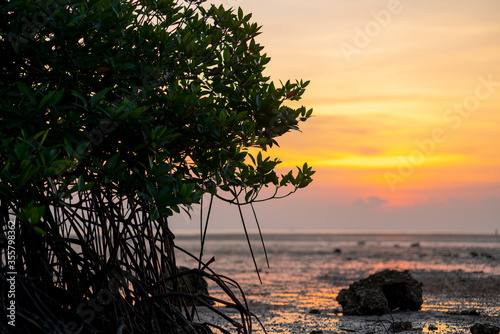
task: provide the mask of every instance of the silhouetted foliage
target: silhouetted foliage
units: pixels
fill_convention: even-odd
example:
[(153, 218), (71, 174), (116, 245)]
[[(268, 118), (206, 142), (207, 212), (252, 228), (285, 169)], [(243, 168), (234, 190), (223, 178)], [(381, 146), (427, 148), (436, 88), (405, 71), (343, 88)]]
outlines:
[[(240, 205), (287, 195), (310, 184), (313, 171), (305, 164), (297, 172), (278, 176), (275, 169), (280, 160), (263, 157), (262, 150), (276, 144), (276, 138), (291, 130), (311, 116), (312, 110), (284, 106), (286, 100), (299, 100), (308, 82), (287, 82), (277, 88), (262, 72), (269, 59), (255, 39), (260, 28), (241, 12), (207, 5), (200, 1), (143, 0), (138, 1), (98, 0), (75, 1), (52, 0), (44, 1), (14, 0), (0, 3), (0, 154), (1, 278), (5, 284), (9, 272), (16, 272), (17, 330), (33, 332), (109, 333), (113, 332), (208, 333), (210, 325), (197, 323), (185, 301), (187, 296), (211, 307), (204, 296), (179, 292), (177, 280), (187, 273), (194, 273), (212, 280), (225, 291), (230, 300), (222, 302), (241, 312), (241, 323), (226, 318), (240, 332), (251, 332), (251, 314), (243, 300), (231, 291), (238, 285), (210, 271), (204, 262), (195, 270), (172, 275), (177, 272), (173, 235), (169, 228), (168, 217), (199, 203), (204, 193)], [(8, 245), (14, 244), (16, 257), (15, 268), (9, 267)], [(270, 185), (277, 191), (266, 199), (260, 191)], [(8, 299), (4, 288), (1, 297), (5, 320)], [(15, 233), (15, 243), (8, 243), (8, 233)]]

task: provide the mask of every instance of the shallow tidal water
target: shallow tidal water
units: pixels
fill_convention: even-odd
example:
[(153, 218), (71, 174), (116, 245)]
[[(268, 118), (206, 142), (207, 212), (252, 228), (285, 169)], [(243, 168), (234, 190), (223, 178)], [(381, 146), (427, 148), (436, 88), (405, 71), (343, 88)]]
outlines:
[[(404, 332), (455, 333), (470, 333), (469, 327), (476, 323), (488, 323), (500, 326), (500, 237), (494, 235), (372, 234), (263, 234), (270, 264), (268, 269), (259, 237), (253, 235), (251, 239), (262, 282), (259, 282), (246, 240), (243, 235), (207, 235), (204, 253), (205, 261), (215, 256), (215, 261), (209, 267), (218, 274), (225, 275), (237, 281), (244, 291), (252, 312), (259, 318), (268, 333), (386, 333), (392, 321), (412, 321), (412, 330)], [(392, 315), (376, 316), (344, 316), (335, 298), (340, 290), (357, 280), (384, 269), (409, 270), (410, 274), (423, 284), (424, 301), (421, 312), (396, 312)], [(196, 255), (199, 250), (199, 236), (179, 236), (175, 239), (178, 245)], [(200, 308), (200, 320), (211, 322), (231, 328), (224, 320)], [(215, 285), (209, 283), (210, 294), (222, 299), (228, 299)], [(196, 268), (196, 263), (187, 257), (178, 255), (179, 264)], [(230, 309), (219, 304), (221, 310), (233, 316), (239, 316)], [(253, 333), (265, 333), (254, 320)], [(480, 315), (465, 315), (460, 312), (475, 309)]]

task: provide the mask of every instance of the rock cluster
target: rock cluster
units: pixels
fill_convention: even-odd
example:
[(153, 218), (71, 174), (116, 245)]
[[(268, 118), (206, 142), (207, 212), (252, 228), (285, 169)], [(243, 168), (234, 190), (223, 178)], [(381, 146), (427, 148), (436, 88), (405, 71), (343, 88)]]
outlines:
[(388, 313), (394, 310), (420, 310), (423, 301), (422, 296), (422, 284), (414, 279), (406, 270), (402, 272), (395, 270), (384, 270), (352, 284), (346, 289), (341, 290), (336, 299), (342, 307), (344, 315), (380, 315)]

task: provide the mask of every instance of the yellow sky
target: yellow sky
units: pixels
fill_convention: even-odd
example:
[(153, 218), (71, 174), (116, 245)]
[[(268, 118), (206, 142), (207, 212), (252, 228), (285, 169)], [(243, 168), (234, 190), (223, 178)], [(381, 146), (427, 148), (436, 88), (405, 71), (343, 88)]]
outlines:
[(466, 1), (462, 0), (379, 1), (375, 0), (343, 1), (319, 0), (311, 1), (283, 0), (228, 0), (215, 2), (253, 13), (253, 20), (263, 26), (258, 40), (272, 58), (266, 72), (273, 80), (302, 79), (312, 81), (301, 103), (314, 109), (316, 117), (303, 124), (302, 133), (287, 134), (278, 141), (282, 147), (269, 153), (282, 159), (284, 168), (307, 161), (319, 171), (309, 189), (295, 195), (300, 199), (324, 201), (328, 198), (332, 205), (349, 205), (359, 200), (369, 203), (368, 197), (381, 198), (381, 208), (409, 207), (438, 202), (448, 203), (455, 200), (482, 201), (497, 199), (500, 208), (500, 4), (497, 0)]

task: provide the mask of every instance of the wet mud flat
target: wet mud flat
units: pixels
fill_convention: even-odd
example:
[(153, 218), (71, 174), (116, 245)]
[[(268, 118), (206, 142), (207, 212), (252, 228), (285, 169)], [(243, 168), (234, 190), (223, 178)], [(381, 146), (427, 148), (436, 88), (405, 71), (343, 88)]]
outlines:
[[(281, 333), (389, 333), (391, 324), (406, 321), (412, 324), (400, 333), (470, 333), (470, 326), (479, 323), (500, 326), (500, 242), (450, 242), (398, 239), (376, 240), (367, 238), (345, 242), (333, 242), (319, 236), (306, 240), (272, 240), (267, 243), (270, 266), (261, 265), (260, 272), (263, 284), (259, 283), (257, 276), (243, 244), (239, 244), (233, 240), (226, 243), (220, 242), (209, 251), (216, 259), (212, 268), (235, 279), (243, 288), (251, 310), (260, 320), (269, 334)], [(422, 284), (424, 302), (420, 311), (402, 312), (396, 310), (391, 314), (379, 316), (350, 316), (342, 314), (342, 309), (335, 299), (341, 289), (346, 288), (352, 283), (384, 269), (408, 270), (410, 274)], [(229, 328), (228, 324), (200, 307), (200, 320), (219, 324)], [(253, 333), (265, 333), (254, 320)], [(257, 255), (257, 263), (266, 264), (262, 253)], [(218, 306), (228, 314), (238, 317), (231, 309)], [(223, 298), (223, 294), (213, 289), (210, 294)]]
[[(479, 278), (474, 276), (468, 278), (463, 273), (443, 272), (414, 272), (413, 276), (424, 283), (423, 291), (424, 302), (420, 311), (404, 312), (395, 311), (391, 314), (379, 316), (343, 316), (341, 306), (334, 300), (340, 289), (330, 289), (322, 284), (317, 290), (312, 290), (308, 284), (303, 286), (308, 288), (278, 291), (262, 291), (256, 286), (246, 291), (251, 311), (255, 313), (266, 329), (268, 333), (388, 333), (392, 323), (406, 321), (411, 322), (411, 329), (399, 331), (403, 333), (470, 333), (470, 327), (478, 323), (500, 326), (500, 276)], [(202, 315), (207, 320), (222, 324), (220, 320), (202, 309)], [(264, 333), (254, 321), (254, 333)], [(460, 285), (460, 289), (450, 293), (449, 289)], [(224, 308), (225, 312), (231, 314), (232, 310)]]

